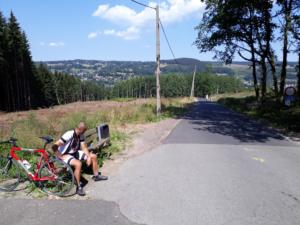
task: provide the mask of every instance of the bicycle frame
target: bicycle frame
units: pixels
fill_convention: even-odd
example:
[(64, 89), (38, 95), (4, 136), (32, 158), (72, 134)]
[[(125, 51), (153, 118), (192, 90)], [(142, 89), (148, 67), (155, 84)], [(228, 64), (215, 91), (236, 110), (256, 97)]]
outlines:
[[(31, 180), (36, 182), (41, 181), (47, 181), (45, 180), (55, 181), (56, 177), (56, 176), (53, 172), (53, 175), (51, 176), (47, 176), (39, 178), (38, 175), (38, 171), (41, 167), (43, 163), (43, 162), (48, 164), (49, 168), (53, 168), (52, 167), (49, 163), (49, 156), (46, 151), (45, 149), (34, 149), (22, 148), (14, 146), (12, 148), (11, 146), (9, 157), (10, 157), (16, 161), (26, 172), (28, 176)], [(19, 151), (24, 151), (33, 153), (37, 153), (40, 155), (40, 159), (39, 160), (36, 164), (36, 169), (33, 173), (26, 168), (22, 162), (22, 160), (18, 157), (16, 152), (18, 152)]]

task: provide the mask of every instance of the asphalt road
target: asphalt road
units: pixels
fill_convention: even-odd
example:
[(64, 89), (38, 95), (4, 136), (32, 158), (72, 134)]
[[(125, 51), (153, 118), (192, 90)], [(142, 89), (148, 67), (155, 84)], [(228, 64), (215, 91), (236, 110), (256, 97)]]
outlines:
[(118, 206), (116, 203), (99, 200), (39, 200), (17, 199), (0, 199), (0, 224), (3, 225), (83, 225), (87, 224), (94, 225), (132, 225), (137, 224), (128, 220), (125, 216), (121, 214)]
[(126, 162), (117, 175), (90, 192), (93, 197), (115, 202), (119, 205), (122, 213), (129, 219), (138, 223), (154, 225), (300, 225), (300, 153), (298, 145), (264, 124), (256, 122), (216, 104), (203, 102), (197, 104), (183, 119), (164, 142), (164, 144), (153, 150)]
[(164, 144), (153, 150), (129, 160), (121, 166), (119, 172), (106, 182), (95, 183), (92, 189), (87, 189), (89, 196), (95, 200), (80, 201), (68, 200), (63, 201), (19, 200), (0, 199), (0, 224), (20, 224), (24, 225), (57, 224), (67, 225), (92, 224), (125, 224), (174, 225), (300, 225), (300, 156), (299, 145), (289, 140), (279, 133), (263, 124), (256, 122), (216, 104), (203, 102), (195, 105), (166, 139)]
[(209, 102), (198, 102), (188, 114), (183, 117), (184, 120), (174, 129), (172, 133), (163, 143), (170, 144), (182, 143), (191, 144), (195, 143), (198, 144), (218, 144), (225, 145), (223, 144), (236, 145), (256, 145), (289, 146), (295, 145), (294, 143), (287, 141), (285, 137), (273, 129), (268, 127), (267, 125), (260, 122), (257, 122), (247, 117), (232, 111), (220, 105)]

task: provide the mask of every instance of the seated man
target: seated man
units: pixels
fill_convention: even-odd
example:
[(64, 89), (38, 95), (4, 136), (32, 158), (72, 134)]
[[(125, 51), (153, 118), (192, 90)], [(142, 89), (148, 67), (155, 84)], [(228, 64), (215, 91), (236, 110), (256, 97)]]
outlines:
[(57, 157), (61, 158), (65, 162), (73, 167), (74, 167), (74, 175), (77, 182), (77, 194), (81, 196), (86, 195), (80, 182), (81, 170), (82, 165), (81, 161), (84, 160), (88, 166), (92, 166), (93, 171), (94, 175), (92, 178), (94, 181), (107, 180), (107, 176), (101, 176), (98, 171), (99, 168), (97, 162), (97, 157), (95, 153), (90, 153), (85, 142), (84, 134), (87, 129), (86, 125), (82, 122), (80, 122), (77, 127), (73, 130), (68, 131), (64, 134), (62, 136), (58, 141), (56, 141), (52, 148)]

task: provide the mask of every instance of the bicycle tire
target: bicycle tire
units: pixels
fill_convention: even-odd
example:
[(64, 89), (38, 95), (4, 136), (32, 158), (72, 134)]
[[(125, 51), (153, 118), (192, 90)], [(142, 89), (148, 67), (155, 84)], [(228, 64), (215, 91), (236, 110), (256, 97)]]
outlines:
[(55, 177), (55, 180), (47, 179), (43, 181), (40, 182), (42, 191), (50, 195), (54, 195), (62, 197), (67, 195), (70, 192), (74, 185), (74, 180), (75, 180), (72, 168), (67, 164), (63, 161), (59, 159), (51, 159), (47, 164), (47, 162), (43, 164), (40, 168), (38, 172), (38, 176), (40, 179), (44, 177)]
[(20, 176), (21, 176), (20, 172), (20, 168), (16, 161), (14, 159), (0, 155), (0, 191), (9, 192), (9, 191), (13, 191), (18, 185), (20, 181)]

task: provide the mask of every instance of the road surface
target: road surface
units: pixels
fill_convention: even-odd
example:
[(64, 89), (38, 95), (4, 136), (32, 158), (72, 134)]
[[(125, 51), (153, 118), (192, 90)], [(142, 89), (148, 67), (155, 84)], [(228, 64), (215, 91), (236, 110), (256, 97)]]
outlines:
[(299, 146), (274, 130), (214, 103), (201, 102), (196, 104), (164, 141), (162, 145), (144, 154), (129, 160), (120, 167), (119, 172), (106, 182), (102, 182), (91, 185), (92, 189), (87, 189), (89, 196), (95, 200), (81, 201), (68, 200), (60, 201), (28, 200), (1, 200), (0, 209), (1, 218), (0, 224), (23, 224), (27, 225), (54, 224), (85, 224), (116, 224), (182, 225), (300, 225), (300, 155)]
[(300, 225), (300, 155), (299, 146), (266, 125), (259, 123), (214, 103), (200, 102), (183, 119), (166, 139), (163, 145), (143, 155), (130, 160), (122, 166), (120, 172), (108, 182), (99, 186), (90, 193), (95, 197), (115, 202), (119, 205), (122, 213), (129, 219), (138, 223), (152, 225), (285, 225)]

